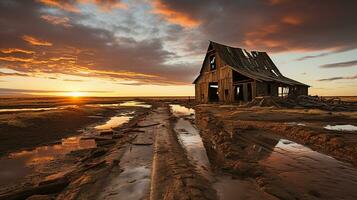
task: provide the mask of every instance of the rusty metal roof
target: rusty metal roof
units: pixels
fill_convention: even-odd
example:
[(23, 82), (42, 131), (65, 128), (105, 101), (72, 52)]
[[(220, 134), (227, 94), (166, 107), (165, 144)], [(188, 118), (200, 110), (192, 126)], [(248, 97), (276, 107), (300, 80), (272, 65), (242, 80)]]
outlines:
[[(229, 66), (234, 70), (243, 75), (258, 81), (278, 82), (290, 85), (300, 85), (309, 86), (307, 85), (286, 77), (283, 75), (281, 73), (266, 52), (261, 52), (255, 51), (249, 52), (244, 49), (232, 47), (210, 41), (209, 50), (213, 49), (223, 61), (223, 62)], [(200, 74), (195, 80), (194, 83), (197, 81), (201, 74), (203, 66), (202, 66)]]

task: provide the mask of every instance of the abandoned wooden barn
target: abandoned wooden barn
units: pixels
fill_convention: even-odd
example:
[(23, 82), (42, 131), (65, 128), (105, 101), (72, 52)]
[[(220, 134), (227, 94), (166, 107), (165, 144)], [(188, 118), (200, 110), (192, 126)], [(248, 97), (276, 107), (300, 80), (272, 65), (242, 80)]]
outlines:
[(194, 80), (195, 88), (195, 97), (197, 101), (202, 103), (213, 102), (221, 102), (230, 103), (242, 101), (249, 101), (256, 97), (265, 96), (273, 96), (280, 97), (304, 95), (308, 95), (308, 85), (299, 82), (283, 76), (266, 52), (261, 52), (255, 51), (249, 52), (244, 49), (232, 47), (216, 43), (211, 41), (210, 43), (198, 77)]

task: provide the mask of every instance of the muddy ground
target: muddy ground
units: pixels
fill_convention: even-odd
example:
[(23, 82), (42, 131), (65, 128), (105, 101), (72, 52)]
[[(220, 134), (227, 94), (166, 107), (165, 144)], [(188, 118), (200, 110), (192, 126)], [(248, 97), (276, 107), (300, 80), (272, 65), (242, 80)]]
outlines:
[[(357, 143), (357, 131), (339, 131), (325, 129), (329, 125), (356, 125), (357, 112), (334, 112), (315, 109), (284, 109), (255, 107), (249, 108), (233, 105), (223, 105), (217, 104), (197, 105), (190, 99), (139, 99), (144, 106), (139, 106), (135, 103), (123, 104), (130, 99), (112, 99), (104, 101), (100, 100), (100, 104), (107, 103), (107, 106), (80, 106), (58, 110), (32, 111), (13, 113), (6, 112), (0, 115), (2, 124), (1, 128), (12, 126), (18, 127), (18, 131), (11, 129), (5, 129), (2, 147), (7, 154), (0, 159), (0, 199), (153, 199), (295, 199), (356, 199), (357, 175), (356, 161)], [(5, 139), (9, 135), (20, 135), (15, 139)], [(23, 137), (24, 147), (18, 142)], [(34, 148), (24, 150), (25, 146)], [(26, 136), (22, 133), (27, 129)], [(89, 101), (84, 104), (94, 104)]]

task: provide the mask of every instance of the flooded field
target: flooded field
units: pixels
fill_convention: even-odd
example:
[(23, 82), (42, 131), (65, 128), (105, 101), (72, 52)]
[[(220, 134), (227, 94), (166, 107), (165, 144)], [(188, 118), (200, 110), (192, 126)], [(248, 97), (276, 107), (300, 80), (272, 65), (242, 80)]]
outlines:
[[(31, 148), (26, 148), (10, 151), (0, 158), (0, 199), (24, 199), (38, 193), (48, 195), (52, 198), (60, 200), (75, 199), (103, 199), (107, 200), (122, 199), (134, 200), (139, 199), (171, 199), (248, 200), (265, 199), (269, 200), (290, 199), (357, 199), (354, 189), (357, 185), (357, 168), (345, 159), (337, 159), (326, 151), (293, 138), (291, 134), (308, 136), (322, 144), (334, 144), (335, 148), (348, 147), (355, 141), (355, 123), (347, 119), (345, 125), (341, 114), (332, 117), (334, 121), (327, 122), (315, 118), (317, 111), (301, 115), (290, 109), (285, 116), (272, 110), (247, 110), (225, 105), (220, 107), (213, 105), (193, 106), (189, 104), (179, 103), (136, 101), (129, 100), (114, 102), (89, 102), (80, 106), (63, 108), (59, 106), (50, 110), (20, 110), (12, 112), (3, 112), (0, 117), (5, 120), (0, 123), (0, 128), (22, 138), (28, 137), (20, 142), (32, 142), (39, 138), (53, 134), (57, 137), (49, 138)], [(269, 117), (259, 114), (270, 111)], [(20, 135), (24, 131), (29, 135)], [(331, 115), (326, 113), (325, 119)], [(56, 193), (51, 188), (56, 187)]]
[[(91, 136), (100, 136), (101, 131), (111, 131), (115, 128), (117, 128), (126, 123), (135, 115), (135, 111), (127, 112), (121, 113), (121, 112), (105, 121), (94, 124), (84, 128), (75, 136), (67, 137), (47, 145), (37, 147), (33, 149), (16, 152), (10, 152), (7, 156), (0, 158), (0, 187), (13, 183), (21, 182), (27, 176), (36, 173), (41, 173), (41, 171), (45, 165), (49, 165), (62, 159), (69, 153), (75, 151), (87, 149), (93, 149), (97, 147), (95, 139), (91, 139)], [(148, 108), (149, 105), (133, 101), (123, 105), (125, 107), (131, 106)], [(104, 116), (93, 115), (87, 117), (95, 118), (99, 120), (103, 120)], [(24, 111), (31, 111), (34, 109), (24, 109)], [(119, 105), (110, 105), (110, 107), (120, 106)], [(40, 112), (40, 108), (35, 110)]]
[(308, 198), (308, 194), (312, 194), (317, 197), (328, 199), (343, 199), (346, 197), (357, 198), (357, 194), (355, 190), (357, 187), (357, 169), (350, 164), (342, 162), (324, 154), (314, 151), (307, 147), (285, 139), (280, 139), (277, 143), (268, 157), (260, 161), (261, 164), (267, 168), (270, 172), (278, 175), (286, 185), (288, 185), (307, 197)]
[[(343, 199), (347, 196), (353, 198), (357, 198), (354, 190), (357, 186), (357, 169), (350, 164), (339, 161), (327, 155), (312, 150), (305, 146), (280, 137), (275, 135), (264, 134), (257, 139), (254, 137), (250, 138), (249, 135), (239, 136), (244, 138), (243, 142), (247, 145), (253, 146), (254, 150), (264, 155), (259, 162), (260, 165), (267, 169), (268, 172), (279, 176), (283, 184), (293, 188), (295, 191), (299, 192), (303, 199), (308, 199), (312, 197), (322, 197), (334, 199)], [(251, 180), (247, 179), (243, 180), (233, 179), (229, 175), (225, 175), (221, 173), (217, 174), (211, 172), (208, 157), (198, 130), (193, 123), (184, 118), (194, 115), (194, 110), (178, 105), (170, 105), (172, 112), (178, 119), (175, 126), (175, 130), (183, 147), (185, 148), (189, 158), (192, 162), (200, 174), (211, 180), (217, 192), (220, 199), (275, 199), (275, 197), (270, 196), (259, 191), (259, 187)], [(306, 126), (303, 123), (289, 122), (288, 125)], [(271, 144), (277, 144), (271, 148)], [(270, 140), (269, 144), (265, 143)]]
[(7, 158), (0, 159), (0, 186), (19, 181), (26, 176), (34, 172), (38, 172), (38, 166), (45, 164), (54, 160), (59, 159), (68, 153), (72, 151), (83, 149), (95, 148), (96, 144), (94, 140), (82, 140), (79, 136), (61, 139), (63, 140), (57, 144), (42, 146), (36, 148), (32, 150), (26, 150), (18, 152), (10, 153)]
[(175, 130), (178, 135), (180, 142), (187, 153), (188, 158), (195, 167), (198, 173), (205, 177), (209, 181), (210, 181), (217, 193), (219, 199), (224, 200), (247, 199), (261, 199), (259, 198), (269, 199), (269, 197), (258, 190), (258, 187), (251, 180), (233, 179), (230, 175), (218, 172), (213, 172), (211, 169), (211, 165), (208, 158), (207, 153), (198, 129), (194, 124), (184, 117), (194, 116), (195, 110), (179, 105), (170, 105), (173, 115), (179, 117), (175, 125)]

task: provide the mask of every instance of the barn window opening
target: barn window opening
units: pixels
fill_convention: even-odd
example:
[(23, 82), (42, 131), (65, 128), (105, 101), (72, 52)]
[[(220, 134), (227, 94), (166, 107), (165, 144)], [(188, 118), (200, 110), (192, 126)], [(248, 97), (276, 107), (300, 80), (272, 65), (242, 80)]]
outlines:
[(208, 93), (209, 101), (211, 102), (215, 102), (219, 100), (218, 84), (217, 82), (212, 82), (210, 83), (209, 84)]
[(236, 87), (234, 97), (236, 101), (242, 101), (244, 100), (243, 89), (243, 85), (241, 84), (237, 86)]
[(216, 59), (214, 55), (213, 55), (211, 56), (210, 57), (210, 69), (212, 70), (216, 70)]
[(281, 97), (285, 97), (289, 95), (289, 87), (278, 87), (278, 96)]

